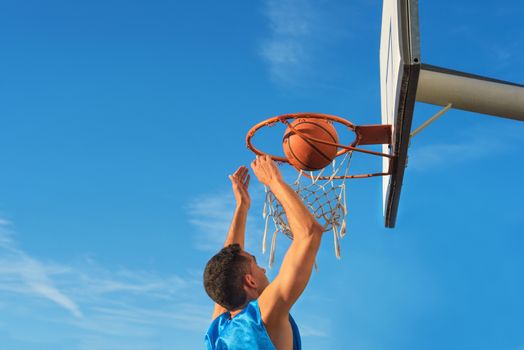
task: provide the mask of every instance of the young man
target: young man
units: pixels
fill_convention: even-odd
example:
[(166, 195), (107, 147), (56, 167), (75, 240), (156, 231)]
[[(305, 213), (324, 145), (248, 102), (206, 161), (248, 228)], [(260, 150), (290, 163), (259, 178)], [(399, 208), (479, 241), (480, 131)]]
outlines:
[(216, 302), (213, 317), (213, 321), (205, 337), (207, 349), (227, 349), (231, 350), (256, 349), (299, 350), (301, 347), (298, 329), (289, 311), (304, 290), (309, 280), (322, 237), (323, 227), (318, 223), (299, 197), (283, 180), (279, 169), (269, 156), (259, 156), (251, 164), (253, 172), (261, 183), (269, 187), (284, 209), (294, 238), (285, 256), (277, 277), (270, 284), (265, 274), (265, 269), (258, 266), (254, 256), (244, 251), (245, 224), (250, 203), (248, 188), (250, 178), (247, 167), (241, 167), (230, 177), (237, 204), (232, 223), (223, 249), (207, 263), (204, 274), (204, 285), (207, 293)]

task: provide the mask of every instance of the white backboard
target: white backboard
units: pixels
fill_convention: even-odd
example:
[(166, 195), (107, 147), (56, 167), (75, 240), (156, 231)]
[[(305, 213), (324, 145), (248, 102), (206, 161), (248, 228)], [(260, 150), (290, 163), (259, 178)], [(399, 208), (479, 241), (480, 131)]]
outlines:
[(385, 222), (385, 227), (394, 227), (396, 220), (398, 206), (404, 173), (407, 162), (407, 150), (409, 143), (409, 136), (414, 108), (418, 78), (420, 70), (420, 55), (418, 17), (418, 0), (383, 0), (383, 6), (380, 51), (381, 104), (382, 118), (382, 123), (392, 125), (393, 131), (392, 145), (383, 145), (383, 152), (395, 155), (394, 160), (383, 157), (383, 171), (392, 174), (383, 178), (383, 203)]

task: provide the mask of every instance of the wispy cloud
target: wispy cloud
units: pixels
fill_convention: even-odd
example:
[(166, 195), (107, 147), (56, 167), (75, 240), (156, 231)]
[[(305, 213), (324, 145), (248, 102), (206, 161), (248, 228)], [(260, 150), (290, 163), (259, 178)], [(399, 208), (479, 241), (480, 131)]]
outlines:
[(270, 34), (268, 38), (264, 40), (261, 46), (260, 51), (261, 56), (267, 61), (272, 79), (276, 82), (283, 85), (296, 85), (298, 79), (308, 70), (308, 66), (312, 58), (313, 52), (318, 43), (318, 37), (315, 36), (314, 28), (318, 28), (319, 16), (320, 10), (314, 8), (314, 2), (307, 0), (266, 0), (264, 13), (269, 22)]
[[(214, 193), (202, 194), (187, 204), (187, 210), (190, 223), (195, 226), (197, 232), (194, 236), (194, 240), (195, 248), (203, 251), (214, 252), (223, 245), (225, 239), (234, 213), (235, 201), (233, 193), (220, 191)], [(256, 239), (261, 237), (263, 226), (263, 221), (261, 217), (262, 212), (263, 190), (260, 185), (251, 183), (250, 190), (251, 200), (252, 204), (246, 225), (246, 245), (250, 249), (258, 249), (258, 244)]]
[[(155, 340), (163, 330), (194, 332), (200, 336), (209, 324), (211, 304), (203, 291), (200, 276), (187, 276), (159, 274), (155, 272), (122, 268), (107, 268), (98, 264), (92, 259), (83, 259), (80, 263), (68, 264), (44, 261), (29, 254), (19, 247), (15, 239), (16, 235), (10, 232), (5, 219), (0, 227), (0, 299), (7, 302), (0, 305), (3, 314), (14, 318), (21, 317), (31, 310), (30, 319), (35, 322), (46, 322), (48, 328), (59, 327), (60, 332), (43, 335), (41, 341), (52, 342), (61, 342), (57, 337), (75, 337), (82, 348), (99, 349), (115, 348), (138, 349), (151, 349), (156, 347), (151, 344), (159, 344)], [(22, 339), (13, 327), (13, 339)], [(63, 329), (69, 329), (71, 334), (64, 335)], [(68, 314), (61, 313), (60, 309), (67, 310)], [(61, 308), (53, 308), (54, 304)]]
[(47, 299), (66, 309), (77, 317), (83, 316), (78, 306), (73, 300), (62, 291), (57, 288), (49, 276), (49, 272), (46, 266), (37, 260), (32, 258), (16, 247), (15, 243), (7, 232), (6, 228), (10, 223), (5, 220), (0, 220), (0, 290), (12, 291), (16, 291), (27, 294), (39, 296)]
[(8, 226), (12, 223), (11, 222), (5, 219), (1, 218), (0, 219), (0, 226)]
[(437, 143), (421, 146), (417, 146), (417, 138), (413, 140), (409, 154), (409, 167), (414, 170), (420, 171), (424, 171), (432, 169), (436, 167), (448, 166), (483, 158), (489, 157), (509, 151), (516, 142), (522, 142), (523, 138), (521, 128), (515, 127), (500, 127), (496, 130), (492, 127), (482, 126), (465, 130), (459, 135), (456, 136), (457, 140), (462, 140), (455, 143)]
[(440, 144), (426, 145), (415, 149), (411, 152), (409, 165), (412, 169), (421, 171), (445, 165), (450, 165), (470, 160), (478, 159), (483, 156), (484, 149), (480, 148), (483, 142), (478, 142), (472, 143)]
[(306, 337), (328, 337), (329, 335), (327, 332), (322, 329), (317, 328), (319, 327), (314, 327), (307, 325), (301, 324), (300, 327), (300, 332), (301, 336)]
[(187, 207), (187, 211), (189, 216), (189, 222), (196, 227), (198, 233), (194, 236), (195, 247), (200, 250), (209, 251), (215, 251), (223, 244), (231, 222), (235, 206), (234, 198), (232, 194), (217, 193), (215, 194), (202, 195), (190, 202)]

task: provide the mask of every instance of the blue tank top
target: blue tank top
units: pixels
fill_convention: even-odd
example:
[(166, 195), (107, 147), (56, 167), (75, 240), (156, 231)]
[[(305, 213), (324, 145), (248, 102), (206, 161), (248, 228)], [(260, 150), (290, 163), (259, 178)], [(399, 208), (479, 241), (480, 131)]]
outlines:
[[(267, 332), (262, 320), (257, 299), (247, 305), (241, 312), (231, 319), (228, 311), (219, 316), (213, 321), (208, 330), (205, 337), (206, 350), (252, 350), (256, 349), (263, 350), (276, 350)], [(289, 319), (292, 328), (293, 338), (293, 350), (301, 350), (301, 341), (298, 327), (290, 314)]]

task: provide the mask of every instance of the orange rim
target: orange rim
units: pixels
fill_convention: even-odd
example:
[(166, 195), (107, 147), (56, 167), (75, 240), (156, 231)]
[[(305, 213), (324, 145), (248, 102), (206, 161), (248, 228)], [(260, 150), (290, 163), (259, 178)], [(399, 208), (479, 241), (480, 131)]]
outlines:
[[(356, 136), (354, 141), (349, 146), (332, 143), (316, 139), (303, 135), (298, 131), (292, 127), (288, 121), (290, 119), (306, 118), (328, 120), (342, 124), (355, 133), (356, 126), (352, 123), (344, 119), (337, 116), (327, 114), (315, 113), (295, 113), (291, 114), (285, 114), (267, 119), (257, 124), (248, 131), (246, 139), (247, 148), (258, 155), (265, 155), (268, 154), (256, 148), (252, 143), (252, 139), (256, 132), (264, 127), (271, 126), (279, 122), (289, 127), (301, 137), (305, 137), (312, 141), (329, 144), (341, 148), (337, 153), (335, 157), (338, 157), (346, 153), (351, 150), (360, 150), (353, 147), (358, 144), (358, 137)], [(269, 155), (274, 161), (280, 162), (284, 162), (289, 164), (289, 160), (285, 157)]]

